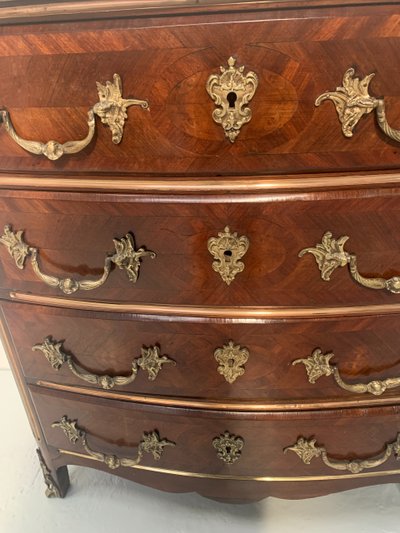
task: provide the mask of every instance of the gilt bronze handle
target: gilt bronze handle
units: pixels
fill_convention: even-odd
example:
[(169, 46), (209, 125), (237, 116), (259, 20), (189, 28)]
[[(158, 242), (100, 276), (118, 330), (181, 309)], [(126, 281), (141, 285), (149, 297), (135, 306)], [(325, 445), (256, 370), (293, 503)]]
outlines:
[(142, 347), (140, 357), (132, 361), (131, 374), (128, 376), (119, 376), (99, 375), (87, 372), (77, 365), (74, 361), (71, 355), (67, 355), (62, 348), (62, 342), (53, 341), (51, 337), (47, 337), (43, 343), (34, 345), (31, 350), (42, 352), (52, 367), (58, 371), (64, 363), (68, 366), (69, 370), (77, 377), (87, 382), (101, 387), (106, 390), (114, 388), (116, 386), (123, 386), (132, 383), (136, 378), (138, 371), (138, 367), (147, 372), (149, 381), (154, 381), (162, 368), (162, 365), (168, 363), (175, 365), (176, 363), (164, 355), (161, 356), (159, 346), (152, 346), (148, 348)]
[(52, 140), (45, 143), (37, 141), (28, 140), (24, 139), (18, 135), (12, 123), (10, 115), (7, 109), (0, 109), (0, 120), (9, 136), (20, 146), (25, 150), (33, 154), (39, 155), (43, 155), (51, 160), (56, 160), (66, 154), (74, 154), (80, 152), (92, 141), (95, 131), (95, 115), (99, 116), (102, 123), (107, 125), (110, 129), (112, 134), (112, 143), (119, 144), (122, 140), (124, 124), (127, 117), (127, 109), (129, 106), (136, 105), (146, 109), (150, 108), (148, 102), (144, 100), (130, 99), (126, 99), (122, 98), (122, 84), (120, 76), (114, 73), (113, 82), (108, 81), (103, 85), (97, 82), (97, 88), (99, 100), (88, 112), (88, 134), (84, 139), (62, 143)]
[(355, 475), (366, 469), (371, 469), (379, 466), (385, 463), (393, 454), (397, 460), (400, 454), (400, 433), (398, 433), (395, 441), (386, 444), (384, 453), (380, 456), (367, 459), (352, 459), (336, 460), (329, 458), (326, 449), (322, 446), (316, 445), (316, 439), (311, 439), (299, 438), (295, 444), (284, 449), (284, 454), (288, 451), (293, 451), (305, 464), (309, 464), (314, 457), (320, 457), (326, 466), (335, 470), (348, 471)]
[(377, 396), (381, 395), (387, 390), (400, 387), (400, 377), (389, 378), (382, 380), (375, 380), (365, 383), (350, 384), (345, 382), (340, 375), (339, 368), (335, 365), (329, 362), (335, 356), (332, 352), (324, 354), (317, 347), (308, 358), (297, 359), (291, 363), (295, 365), (300, 363), (304, 364), (308, 377), (309, 382), (313, 384), (322, 376), (333, 376), (338, 386), (347, 391), (358, 394), (368, 393)]
[(60, 421), (53, 423), (51, 427), (61, 429), (72, 444), (76, 444), (79, 440), (89, 456), (96, 460), (105, 464), (112, 470), (122, 467), (133, 467), (140, 463), (145, 453), (152, 454), (155, 461), (160, 459), (166, 446), (174, 446), (176, 444), (165, 439), (160, 439), (159, 435), (157, 431), (153, 431), (149, 433), (143, 433), (142, 438), (138, 446), (137, 456), (135, 459), (123, 458), (92, 450), (87, 443), (87, 433), (77, 425), (77, 420), (73, 421), (69, 420), (67, 416), (63, 416)]
[(357, 261), (356, 255), (344, 251), (344, 246), (349, 238), (348, 236), (342, 236), (338, 239), (334, 239), (331, 232), (328, 231), (323, 235), (321, 243), (316, 244), (316, 246), (306, 248), (300, 251), (298, 255), (301, 257), (308, 253), (314, 256), (321, 273), (321, 278), (325, 281), (329, 281), (331, 275), (336, 268), (348, 265), (350, 273), (353, 279), (361, 285), (371, 289), (385, 289), (392, 293), (400, 293), (400, 277), (396, 276), (388, 279), (371, 277), (372, 278), (365, 277), (358, 272)]
[(93, 280), (87, 280), (79, 281), (72, 278), (60, 278), (43, 273), (39, 264), (39, 250), (28, 245), (23, 239), (23, 229), (16, 232), (12, 231), (11, 225), (6, 225), (4, 229), (4, 233), (0, 238), (0, 243), (5, 245), (8, 251), (15, 261), (16, 265), (20, 270), (24, 269), (25, 261), (26, 257), (30, 256), (32, 268), (39, 279), (51, 287), (59, 288), (65, 294), (72, 294), (79, 290), (93, 290), (103, 285), (109, 277), (113, 264), (124, 270), (127, 274), (129, 281), (133, 283), (137, 282), (142, 257), (148, 256), (155, 258), (156, 254), (143, 248), (135, 249), (135, 244), (133, 235), (129, 233), (122, 239), (113, 239), (115, 250), (114, 254), (106, 256), (105, 260), (103, 273), (100, 278)]
[(328, 91), (320, 95), (315, 101), (315, 105), (319, 106), (323, 101), (328, 100), (332, 101), (335, 105), (339, 120), (342, 125), (342, 131), (345, 137), (353, 137), (353, 130), (363, 116), (376, 110), (376, 116), (379, 127), (388, 137), (400, 143), (400, 130), (394, 130), (388, 123), (386, 117), (385, 103), (383, 99), (378, 99), (370, 96), (368, 91), (370, 82), (375, 75), (374, 73), (368, 75), (362, 79), (354, 77), (355, 72), (355, 68), (349, 68), (345, 73), (343, 77), (342, 86), (337, 87), (335, 91)]

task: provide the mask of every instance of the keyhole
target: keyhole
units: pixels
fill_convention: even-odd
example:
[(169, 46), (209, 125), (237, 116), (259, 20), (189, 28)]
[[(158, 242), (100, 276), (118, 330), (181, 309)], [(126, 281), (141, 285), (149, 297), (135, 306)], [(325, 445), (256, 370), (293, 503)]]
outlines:
[(230, 250), (227, 250), (225, 251), (224, 252), (225, 261), (230, 263), (232, 255), (232, 251)]
[(227, 98), (229, 105), (230, 108), (234, 108), (237, 98), (237, 94), (234, 92), (230, 92), (227, 94)]

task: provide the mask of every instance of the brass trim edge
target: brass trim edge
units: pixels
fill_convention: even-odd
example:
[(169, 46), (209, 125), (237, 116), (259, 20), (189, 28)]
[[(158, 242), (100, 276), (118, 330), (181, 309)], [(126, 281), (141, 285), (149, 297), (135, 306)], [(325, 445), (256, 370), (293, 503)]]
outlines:
[(383, 315), (400, 313), (400, 303), (365, 305), (322, 307), (277, 307), (245, 306), (229, 307), (219, 306), (215, 307), (209, 306), (176, 305), (168, 304), (140, 304), (105, 302), (89, 300), (82, 300), (38, 295), (16, 291), (12, 291), (8, 294), (12, 300), (24, 303), (71, 309), (134, 314), (138, 315), (167, 316), (199, 318), (218, 318), (248, 321), (290, 319), (305, 319)]
[[(187, 10), (200, 9), (204, 11), (212, 5), (207, 1), (200, 2), (195, 0), (94, 0), (90, 2), (77, 0), (69, 2), (61, 2), (56, 4), (45, 2), (38, 5), (27, 5), (6, 7), (0, 8), (0, 20), (11, 20), (27, 18), (42, 17), (46, 20), (58, 16), (96, 15), (121, 16), (132, 10), (145, 14), (157, 9), (168, 12), (179, 8)], [(230, 6), (248, 8), (254, 7), (263, 8), (275, 5), (288, 5), (295, 4), (297, 0), (220, 0), (211, 7), (228, 9)], [(310, 4), (335, 5), (334, 0), (312, 0)], [(361, 0), (351, 0), (350, 5), (362, 4)], [(373, 0), (372, 5), (377, 4), (379, 0)], [(394, 2), (389, 0), (387, 4), (391, 5)]]
[(68, 177), (31, 177), (9, 174), (4, 175), (0, 174), (0, 189), (7, 188), (15, 188), (41, 190), (104, 191), (119, 192), (134, 192), (175, 193), (196, 192), (200, 193), (211, 192), (249, 192), (283, 190), (303, 190), (323, 188), (331, 188), (392, 185), (400, 183), (400, 174), (396, 173), (385, 174), (330, 176), (313, 176), (284, 178), (279, 176), (274, 177), (238, 178), (228, 176), (224, 179), (179, 179), (175, 178), (164, 180), (156, 178), (109, 179), (80, 177), (76, 178)]
[(225, 411), (254, 412), (306, 411), (327, 409), (350, 408), (355, 408), (368, 406), (399, 405), (400, 397), (370, 398), (358, 398), (354, 400), (328, 400), (315, 402), (289, 401), (278, 401), (269, 403), (252, 401), (244, 402), (227, 401), (225, 402), (217, 401), (197, 400), (190, 398), (179, 398), (159, 396), (153, 396), (129, 393), (110, 392), (98, 389), (93, 389), (79, 386), (65, 385), (44, 380), (38, 380), (33, 383), (38, 386), (60, 391), (115, 400), (137, 403), (162, 407), (181, 407), (195, 409)]
[[(321, 476), (243, 476), (224, 474), (210, 474), (195, 472), (184, 471), (141, 465), (140, 464), (129, 467), (134, 469), (184, 477), (200, 478), (205, 479), (216, 479), (242, 481), (269, 482), (292, 482), (323, 481), (345, 479), (351, 479), (400, 475), (400, 470), (391, 470), (375, 472), (365, 472), (357, 474), (319, 475)], [(65, 455), (69, 455), (89, 460), (100, 461), (91, 456), (85, 454), (62, 449), (58, 449), (58, 452)]]

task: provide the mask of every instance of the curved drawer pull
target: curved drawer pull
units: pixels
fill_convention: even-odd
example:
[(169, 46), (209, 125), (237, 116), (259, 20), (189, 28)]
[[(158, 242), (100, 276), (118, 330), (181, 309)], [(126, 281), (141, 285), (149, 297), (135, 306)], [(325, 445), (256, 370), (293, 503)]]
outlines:
[(349, 238), (348, 236), (343, 236), (338, 239), (334, 239), (331, 232), (327, 231), (322, 238), (322, 242), (313, 247), (309, 247), (304, 249), (299, 252), (298, 256), (301, 257), (310, 252), (314, 256), (321, 273), (321, 278), (325, 281), (329, 281), (331, 275), (336, 268), (346, 266), (348, 263), (350, 273), (353, 279), (363, 286), (372, 289), (385, 289), (393, 293), (400, 293), (400, 277), (396, 276), (388, 279), (382, 278), (368, 278), (361, 275), (358, 270), (356, 255), (344, 251), (344, 246)]
[(363, 116), (370, 113), (375, 109), (378, 124), (381, 130), (390, 138), (400, 143), (400, 130), (393, 129), (387, 122), (385, 108), (385, 103), (383, 99), (377, 99), (369, 95), (369, 84), (375, 73), (370, 74), (363, 79), (354, 78), (355, 71), (354, 68), (350, 68), (344, 73), (342, 86), (336, 88), (336, 91), (330, 91), (322, 94), (315, 100), (315, 105), (318, 106), (325, 100), (329, 100), (334, 103), (340, 121), (342, 125), (342, 132), (347, 137), (352, 137), (354, 128)]
[(63, 144), (53, 140), (49, 141), (45, 143), (23, 139), (16, 132), (7, 109), (0, 109), (0, 124), (3, 123), (8, 135), (20, 146), (25, 150), (33, 154), (46, 156), (49, 160), (56, 160), (66, 154), (74, 154), (80, 152), (92, 141), (95, 131), (95, 115), (100, 117), (102, 123), (107, 125), (110, 129), (112, 134), (112, 140), (114, 144), (119, 144), (122, 140), (124, 124), (127, 117), (127, 108), (133, 105), (137, 105), (145, 109), (149, 108), (148, 102), (143, 100), (127, 99), (122, 99), (122, 84), (120, 76), (114, 73), (113, 82), (108, 81), (103, 85), (97, 82), (97, 88), (99, 100), (88, 112), (88, 134), (84, 139), (75, 141), (70, 141)]
[(22, 270), (27, 256), (30, 256), (32, 267), (38, 278), (49, 286), (59, 288), (64, 294), (72, 294), (79, 290), (93, 290), (103, 285), (108, 279), (113, 264), (126, 271), (129, 281), (133, 283), (137, 282), (142, 257), (148, 256), (152, 259), (156, 257), (156, 253), (140, 248), (135, 251), (135, 244), (133, 235), (129, 233), (122, 239), (113, 239), (115, 250), (114, 255), (106, 255), (103, 273), (99, 279), (79, 281), (72, 278), (60, 278), (48, 275), (42, 272), (38, 261), (39, 250), (30, 246), (24, 242), (22, 237), (24, 229), (13, 233), (11, 225), (6, 225), (4, 229), (4, 233), (0, 238), (0, 243), (4, 244), (15, 262), (17, 267)]
[(138, 451), (136, 459), (121, 458), (114, 455), (110, 455), (95, 451), (90, 448), (87, 442), (87, 433), (77, 425), (77, 420), (73, 421), (69, 420), (67, 416), (63, 416), (61, 420), (52, 424), (52, 428), (60, 428), (68, 439), (75, 445), (79, 440), (82, 445), (90, 456), (96, 460), (105, 463), (111, 469), (116, 469), (120, 467), (133, 467), (140, 463), (145, 453), (152, 454), (155, 461), (160, 459), (166, 446), (174, 446), (176, 444), (165, 439), (160, 439), (159, 435), (157, 431), (153, 431), (149, 433), (143, 433), (142, 438), (138, 446)]
[(332, 365), (330, 361), (334, 356), (334, 352), (323, 354), (321, 350), (317, 347), (308, 358), (297, 359), (291, 363), (295, 365), (300, 363), (304, 363), (307, 372), (309, 383), (313, 384), (322, 376), (333, 376), (339, 387), (347, 391), (358, 394), (368, 393), (377, 396), (381, 395), (387, 390), (400, 387), (400, 377), (390, 378), (382, 380), (374, 380), (365, 384), (361, 383), (351, 384), (344, 382), (336, 365)]
[(334, 460), (329, 458), (326, 449), (322, 446), (316, 445), (316, 439), (309, 439), (299, 438), (295, 444), (284, 449), (284, 454), (288, 451), (294, 451), (305, 464), (309, 464), (314, 457), (320, 457), (326, 466), (335, 470), (348, 471), (356, 475), (366, 469), (371, 469), (381, 465), (387, 461), (393, 455), (399, 460), (400, 450), (400, 432), (394, 442), (386, 444), (384, 453), (380, 456), (367, 459), (341, 460)]
[(74, 362), (72, 356), (66, 354), (62, 349), (62, 342), (52, 341), (51, 337), (47, 337), (42, 344), (37, 344), (32, 347), (32, 351), (41, 351), (54, 369), (59, 370), (62, 366), (65, 363), (73, 374), (80, 379), (92, 384), (100, 386), (104, 389), (108, 390), (118, 386), (123, 386), (132, 383), (135, 379), (137, 375), (139, 366), (143, 370), (148, 372), (148, 379), (153, 382), (162, 368), (162, 365), (168, 363), (175, 365), (177, 363), (164, 355), (160, 357), (160, 349), (156, 346), (152, 346), (148, 348), (142, 348), (140, 357), (132, 361), (132, 372), (130, 376), (119, 376), (99, 375), (86, 372)]

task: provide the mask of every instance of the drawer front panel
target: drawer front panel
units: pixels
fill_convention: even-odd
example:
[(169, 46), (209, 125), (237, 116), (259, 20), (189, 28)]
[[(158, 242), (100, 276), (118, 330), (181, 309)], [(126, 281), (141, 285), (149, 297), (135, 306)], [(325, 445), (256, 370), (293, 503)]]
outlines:
[[(33, 397), (48, 444), (59, 449), (86, 454), (79, 437), (72, 443), (59, 426), (51, 427), (55, 423), (76, 421), (76, 427), (86, 432), (88, 446), (94, 451), (122, 458), (136, 459), (137, 447), (144, 433), (158, 432), (159, 437), (176, 445), (165, 447), (160, 461), (154, 461), (150, 455), (143, 458), (142, 464), (168, 469), (193, 472), (193, 464), (199, 473), (245, 476), (287, 476), (338, 475), (351, 471), (346, 469), (342, 472), (322, 461), (321, 456), (311, 456), (308, 465), (292, 450), (283, 451), (289, 447), (295, 447), (300, 437), (306, 440), (316, 439), (315, 448), (325, 447), (329, 462), (339, 461), (377, 459), (384, 456), (387, 445), (395, 441), (400, 428), (398, 418), (399, 408), (395, 407), (310, 413), (274, 414), (241, 415), (233, 412), (228, 413), (192, 411), (182, 409), (138, 408), (128, 402), (94, 401), (78, 395), (56, 394), (34, 388)], [(376, 467), (361, 465), (361, 472), (393, 470), (397, 468), (395, 450), (391, 449), (382, 463)], [(226, 448), (228, 442), (232, 443), (230, 449)], [(218, 455), (223, 453), (225, 460)]]
[[(340, 192), (258, 198), (249, 196), (231, 203), (208, 203), (207, 197), (200, 198), (198, 203), (181, 203), (178, 199), (142, 203), (142, 198), (113, 195), (7, 192), (0, 193), (0, 225), (10, 224), (17, 240), (19, 230), (24, 230), (22, 238), (31, 247), (36, 248), (39, 267), (43, 274), (34, 273), (32, 248), (25, 252), (17, 242), (13, 259), (6, 249), (13, 249), (14, 243), (4, 232), (0, 252), (0, 284), (2, 288), (56, 296), (72, 293), (79, 298), (144, 303), (238, 306), (310, 306), (382, 304), (399, 302), (398, 281), (391, 287), (368, 288), (368, 279), (359, 281), (347, 261), (356, 257), (358, 271), (368, 278), (385, 278), (395, 280), (400, 271), (400, 241), (398, 230), (400, 223), (400, 207), (399, 190)], [(333, 239), (325, 250), (321, 273), (317, 261), (319, 244), (330, 231)], [(129, 243), (125, 235), (131, 231), (131, 263), (125, 259)], [(20, 254), (25, 257), (25, 268), (18, 268)], [(54, 279), (63, 284), (63, 290), (54, 286)], [(231, 232), (228, 240), (224, 231), (227, 226)], [(313, 253), (298, 254), (307, 249)], [(337, 250), (341, 241), (343, 250)]]
[[(25, 376), (32, 382), (45, 381), (71, 386), (111, 390), (115, 393), (124, 393), (194, 399), (223, 404), (228, 402), (243, 403), (242, 409), (251, 408), (251, 403), (271, 406), (276, 409), (282, 404), (291, 409), (300, 403), (316, 408), (322, 402), (341, 403), (368, 402), (398, 397), (400, 390), (400, 370), (397, 329), (398, 316), (360, 318), (264, 324), (243, 324), (193, 323), (174, 321), (135, 320), (127, 315), (91, 313), (13, 304), (3, 304), (4, 313), (22, 364)], [(86, 381), (82, 376), (88, 374), (95, 376), (122, 376), (128, 379), (128, 384), (120, 381), (115, 383)], [(143, 349), (158, 347), (157, 359), (165, 357), (160, 365), (149, 361), (143, 365)], [(52, 347), (59, 347), (63, 355), (70, 356), (80, 375), (74, 374), (67, 361), (62, 359), (55, 349), (46, 352), (44, 345), (48, 337)], [(345, 383), (354, 389), (346, 389), (335, 381), (334, 366)], [(298, 359), (311, 359), (309, 374), (305, 364), (292, 364)], [(377, 389), (378, 381), (383, 384), (389, 379), (393, 389)], [(371, 384), (372, 390), (359, 390), (359, 385)], [(136, 375), (132, 376), (132, 363), (136, 364)], [(327, 353), (328, 362), (322, 358)], [(243, 359), (243, 351), (248, 353)]]
[[(396, 125), (400, 116), (400, 83), (396, 74), (398, 68), (399, 16), (396, 6), (359, 6), (341, 10), (322, 8), (270, 12), (202, 15), (188, 18), (166, 17), (135, 21), (84, 22), (74, 26), (67, 24), (48, 24), (41, 34), (36, 26), (5, 27), (0, 38), (0, 93), (16, 130), (23, 138), (45, 142), (54, 139), (62, 143), (87, 136), (87, 112), (98, 100), (96, 82), (106, 83), (115, 72), (121, 76), (124, 97), (149, 101), (150, 113), (134, 107), (129, 108), (122, 144), (113, 146), (108, 128), (102, 127), (98, 117), (97, 138), (79, 154), (63, 156), (61, 164), (26, 152), (1, 131), (0, 155), (3, 169), (26, 170), (76, 171), (129, 171), (142, 174), (206, 174), (287, 173), (307, 169), (311, 171), (398, 167), (398, 148), (379, 132), (371, 116), (360, 122), (352, 139), (344, 137), (333, 105), (326, 103), (317, 108), (314, 102), (319, 95), (340, 85), (345, 71), (356, 64), (359, 77), (376, 72), (370, 91), (372, 95), (384, 95), (390, 124)], [(220, 124), (215, 123), (212, 114), (216, 107), (206, 89), (207, 81), (212, 74), (220, 75), (220, 67), (228, 68), (228, 60), (232, 55), (237, 61), (237, 67), (244, 66), (244, 73), (253, 72), (258, 76), (258, 88), (250, 104), (252, 119), (243, 126), (235, 142), (231, 143)]]

